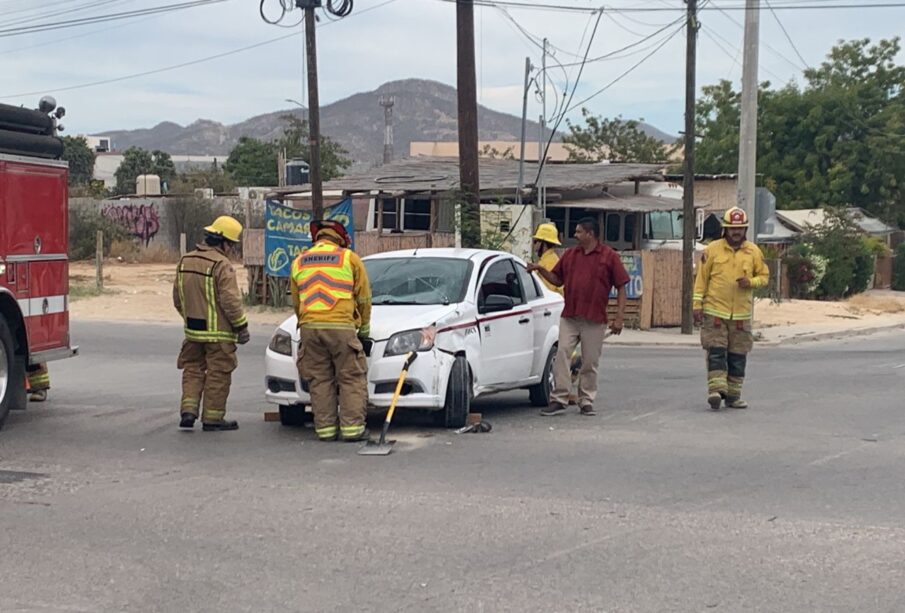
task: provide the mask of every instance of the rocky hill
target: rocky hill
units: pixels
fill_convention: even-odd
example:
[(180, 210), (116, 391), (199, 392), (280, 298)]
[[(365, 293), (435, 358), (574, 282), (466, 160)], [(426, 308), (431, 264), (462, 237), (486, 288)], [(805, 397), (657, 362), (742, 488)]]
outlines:
[[(430, 80), (411, 79), (386, 83), (375, 91), (359, 93), (321, 108), (322, 133), (337, 141), (349, 151), (357, 167), (366, 167), (378, 164), (382, 160), (384, 129), (384, 112), (378, 101), (381, 95), (394, 95), (394, 129), (395, 151), (397, 156), (407, 155), (411, 141), (455, 141), (457, 137), (457, 105), (455, 88)], [(108, 131), (101, 133), (111, 137), (118, 151), (135, 145), (150, 150), (159, 149), (173, 154), (226, 155), (242, 135), (270, 141), (281, 135), (284, 125), (281, 117), (287, 114), (306, 115), (302, 109), (294, 108), (256, 116), (238, 124), (226, 125), (202, 118), (185, 127), (171, 122), (163, 122), (150, 129)], [(519, 140), (521, 121), (518, 117), (479, 106), (479, 128), (481, 140)], [(671, 142), (674, 138), (644, 123), (645, 132)], [(537, 122), (528, 122), (527, 135), (537, 137), (538, 127)]]

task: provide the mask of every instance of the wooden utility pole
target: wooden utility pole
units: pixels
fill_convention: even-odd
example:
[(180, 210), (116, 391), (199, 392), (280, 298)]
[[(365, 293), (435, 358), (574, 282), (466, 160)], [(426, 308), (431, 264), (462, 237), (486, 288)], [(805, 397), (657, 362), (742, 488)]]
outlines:
[(760, 0), (746, 0), (743, 72), (741, 99), (741, 109), (738, 184), (738, 205), (747, 213), (749, 224), (748, 239), (755, 243), (757, 232), (757, 225), (755, 205), (758, 110), (758, 65), (759, 43), (759, 22)]
[(103, 231), (98, 230), (96, 234), (96, 288), (99, 292), (103, 290), (103, 286), (104, 282), (103, 277), (103, 252), (104, 236)]
[(478, 158), (478, 128), (476, 82), (474, 26), (474, 0), (457, 0), (457, 75), (460, 182), (463, 198), (461, 213), (461, 235), (463, 247), (479, 247), (481, 237), (479, 163)]
[(697, 0), (687, 0), (686, 53), (686, 81), (684, 159), (683, 202), (683, 265), (682, 288), (682, 317), (681, 330), (683, 334), (692, 334), (694, 327), (692, 314), (694, 277), (693, 279), (694, 250), (696, 235), (696, 220), (694, 203), (695, 153), (696, 52), (696, 40), (698, 28), (697, 15)]
[(316, 38), (316, 25), (315, 8), (308, 5), (305, 10), (306, 54), (307, 61), (309, 140), (310, 148), (309, 171), (309, 179), (311, 186), (311, 198), (313, 219), (318, 220), (323, 219), (323, 197), (320, 148), (320, 126), (318, 84)]

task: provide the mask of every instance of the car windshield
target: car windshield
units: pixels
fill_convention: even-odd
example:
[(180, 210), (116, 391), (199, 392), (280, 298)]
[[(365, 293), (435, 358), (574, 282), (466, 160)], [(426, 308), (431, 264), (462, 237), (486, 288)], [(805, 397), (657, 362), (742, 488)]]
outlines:
[(376, 305), (399, 304), (424, 305), (459, 303), (464, 298), (472, 264), (469, 260), (451, 258), (415, 257), (404, 258), (382, 258), (368, 259), (364, 261), (372, 289), (372, 303)]

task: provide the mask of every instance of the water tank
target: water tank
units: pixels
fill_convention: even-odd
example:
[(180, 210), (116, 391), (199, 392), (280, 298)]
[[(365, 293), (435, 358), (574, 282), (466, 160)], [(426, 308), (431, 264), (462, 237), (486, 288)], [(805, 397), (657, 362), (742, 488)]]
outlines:
[(141, 196), (157, 196), (161, 195), (161, 181), (159, 175), (149, 174), (147, 175), (139, 175), (136, 179), (136, 195)]
[(310, 167), (306, 161), (299, 159), (294, 159), (286, 162), (285, 169), (285, 182), (287, 186), (302, 185), (309, 182), (309, 171)]

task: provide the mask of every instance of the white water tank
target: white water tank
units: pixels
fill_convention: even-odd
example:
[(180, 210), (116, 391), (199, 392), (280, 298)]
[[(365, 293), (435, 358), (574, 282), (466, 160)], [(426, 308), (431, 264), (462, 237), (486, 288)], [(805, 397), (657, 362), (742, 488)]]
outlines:
[(136, 179), (136, 195), (141, 196), (157, 196), (161, 195), (161, 181), (159, 175), (150, 174), (145, 175), (139, 175)]

